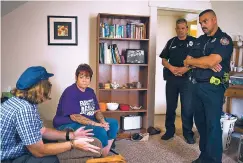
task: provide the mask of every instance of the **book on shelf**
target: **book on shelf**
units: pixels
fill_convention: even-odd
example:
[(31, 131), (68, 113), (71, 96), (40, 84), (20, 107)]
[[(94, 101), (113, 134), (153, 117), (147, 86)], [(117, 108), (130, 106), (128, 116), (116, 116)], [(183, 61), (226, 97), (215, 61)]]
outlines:
[(124, 58), (126, 57), (122, 56), (122, 55), (119, 51), (117, 44), (113, 44), (109, 45), (105, 42), (104, 43), (100, 43), (99, 54), (99, 63), (104, 64), (123, 64), (125, 63), (125, 59)]
[(140, 39), (146, 39), (146, 24), (142, 23), (138, 23), (136, 22), (134, 23), (128, 23), (125, 25), (116, 24), (100, 23), (100, 37), (105, 38), (123, 38)]

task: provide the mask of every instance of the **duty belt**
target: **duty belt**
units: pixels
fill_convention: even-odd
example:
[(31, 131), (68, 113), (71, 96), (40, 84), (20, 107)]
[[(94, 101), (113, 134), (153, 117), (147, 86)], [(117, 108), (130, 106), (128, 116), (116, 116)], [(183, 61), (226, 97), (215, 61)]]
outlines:
[(214, 85), (218, 85), (222, 83), (220, 78), (218, 78), (213, 76), (209, 79), (195, 79), (193, 78), (189, 80), (193, 82), (191, 83), (195, 83), (193, 84), (198, 83), (209, 83)]
[(214, 85), (218, 85), (223, 84), (225, 88), (228, 83), (229, 79), (229, 75), (228, 73), (224, 73), (224, 76), (219, 78), (219, 77), (212, 76), (210, 79), (196, 79), (192, 77), (189, 77), (189, 79), (193, 84), (198, 83), (209, 83)]

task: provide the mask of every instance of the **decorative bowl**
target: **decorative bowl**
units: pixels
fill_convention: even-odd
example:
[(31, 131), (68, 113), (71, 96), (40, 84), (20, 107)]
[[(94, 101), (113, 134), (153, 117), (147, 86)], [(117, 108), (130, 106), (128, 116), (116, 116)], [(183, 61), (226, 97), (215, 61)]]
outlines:
[(130, 106), (130, 108), (134, 110), (138, 110), (142, 108), (142, 106), (137, 107), (139, 106)]
[(107, 106), (108, 110), (113, 111), (118, 109), (119, 104), (117, 103), (107, 103)]
[(127, 104), (120, 104), (119, 107), (121, 111), (129, 111), (130, 109), (129, 105)]
[(105, 112), (107, 110), (107, 106), (106, 103), (102, 102), (99, 103), (100, 110), (101, 112)]

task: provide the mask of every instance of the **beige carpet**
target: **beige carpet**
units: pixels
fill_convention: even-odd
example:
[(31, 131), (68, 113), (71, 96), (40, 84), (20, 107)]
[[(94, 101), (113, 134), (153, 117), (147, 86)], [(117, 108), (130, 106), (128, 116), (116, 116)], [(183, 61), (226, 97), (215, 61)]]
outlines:
[[(126, 158), (127, 162), (132, 163), (190, 163), (199, 156), (200, 150), (199, 152), (198, 139), (197, 137), (197, 143), (193, 145), (191, 145), (187, 144), (181, 136), (176, 136), (172, 139), (168, 141), (163, 141), (160, 139), (161, 135), (155, 135), (150, 137), (148, 142), (135, 142), (128, 140), (123, 139), (118, 141), (116, 141), (116, 151)], [(229, 157), (224, 154), (222, 159), (223, 163), (235, 163), (237, 162), (233, 159)]]

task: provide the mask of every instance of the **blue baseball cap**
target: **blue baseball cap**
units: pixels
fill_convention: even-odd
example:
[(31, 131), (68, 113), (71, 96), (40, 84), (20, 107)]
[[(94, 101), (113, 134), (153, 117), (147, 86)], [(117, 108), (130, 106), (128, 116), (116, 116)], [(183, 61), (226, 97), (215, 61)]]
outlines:
[(51, 73), (48, 73), (44, 67), (40, 66), (33, 66), (28, 68), (23, 72), (23, 73), (18, 80), (16, 84), (16, 88), (20, 90), (24, 90), (30, 88), (42, 80), (45, 80), (55, 75)]

